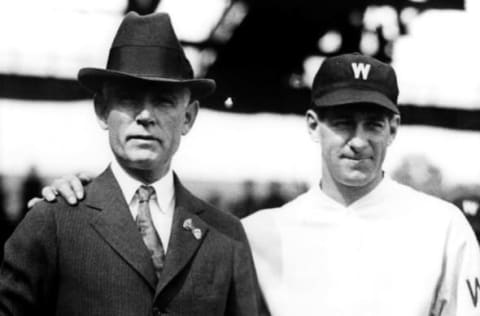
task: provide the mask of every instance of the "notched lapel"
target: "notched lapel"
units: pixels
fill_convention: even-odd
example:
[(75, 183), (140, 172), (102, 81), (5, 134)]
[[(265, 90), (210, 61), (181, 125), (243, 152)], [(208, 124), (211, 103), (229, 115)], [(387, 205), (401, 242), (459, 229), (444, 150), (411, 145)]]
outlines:
[(127, 204), (115, 179), (112, 172), (109, 168), (90, 185), (87, 189), (85, 202), (87, 206), (100, 210), (97, 216), (92, 219), (91, 224), (96, 231), (131, 267), (139, 273), (152, 289), (156, 288), (157, 279), (151, 259), (151, 257), (138, 231)]
[[(208, 230), (207, 224), (196, 215), (186, 210), (182, 207), (177, 207), (175, 211), (170, 240), (165, 263), (165, 267), (160, 277), (156, 291), (157, 296), (173, 278), (183, 270), (183, 269), (192, 258), (203, 241), (206, 237)], [(183, 228), (183, 224), (187, 219), (191, 219), (194, 228), (200, 229), (202, 236), (198, 239), (195, 237), (192, 230)]]
[[(172, 226), (172, 230), (167, 252), (164, 271), (163, 270), (158, 282), (155, 297), (161, 300), (160, 304), (164, 303), (168, 298), (162, 296), (162, 292), (165, 288), (187, 265), (192, 259), (208, 233), (209, 226), (197, 215), (203, 211), (196, 198), (191, 195), (179, 182), (175, 177), (176, 206)], [(192, 228), (184, 227), (184, 224), (187, 220), (192, 222)], [(201, 237), (195, 236), (193, 229), (201, 230)]]

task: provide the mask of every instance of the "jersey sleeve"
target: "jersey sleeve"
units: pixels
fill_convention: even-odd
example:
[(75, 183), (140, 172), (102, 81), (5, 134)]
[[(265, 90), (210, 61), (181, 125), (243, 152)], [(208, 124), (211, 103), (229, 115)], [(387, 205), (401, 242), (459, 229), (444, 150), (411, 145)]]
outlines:
[(452, 219), (446, 239), (443, 267), (443, 271), (433, 308), (432, 315), (437, 316), (480, 316), (480, 248), (473, 231), (470, 225), (459, 210), (455, 210), (455, 215)]

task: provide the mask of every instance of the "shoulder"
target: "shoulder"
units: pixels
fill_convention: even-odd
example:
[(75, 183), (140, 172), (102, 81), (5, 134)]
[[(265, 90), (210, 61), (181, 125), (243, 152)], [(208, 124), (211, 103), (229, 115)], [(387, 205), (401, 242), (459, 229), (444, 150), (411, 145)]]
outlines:
[(307, 207), (309, 196), (309, 192), (307, 192), (280, 207), (268, 209), (260, 210), (243, 219), (242, 223), (246, 232), (248, 240), (256, 257), (266, 256), (270, 256), (278, 250), (287, 231), (288, 226), (297, 221), (302, 209)]
[(393, 180), (389, 180), (388, 184), (390, 189), (390, 196), (396, 203), (411, 204), (418, 207), (425, 207), (425, 210), (433, 210), (437, 212), (444, 212), (448, 214), (458, 213), (461, 212), (456, 206), (449, 202), (440, 198), (425, 193), (412, 188), (403, 184), (401, 184)]
[(195, 204), (195, 208), (202, 210), (198, 215), (201, 219), (213, 229), (223, 235), (230, 239), (242, 242), (246, 241), (245, 233), (239, 219), (226, 211), (221, 210), (205, 201), (197, 197), (192, 194), (191, 198)]
[(73, 205), (69, 205), (63, 198), (57, 197), (56, 201), (49, 202), (45, 201), (41, 201), (35, 204), (27, 213), (23, 221), (28, 220), (38, 220), (49, 221), (56, 220), (57, 214), (61, 214), (68, 210), (72, 210), (78, 208), (80, 204)]
[(72, 207), (60, 200), (53, 202), (48, 202), (42, 201), (37, 203), (33, 208), (29, 210), (25, 216), (16, 227), (14, 231), (5, 245), (5, 249), (17, 251), (21, 248), (38, 247), (41, 245), (48, 245), (54, 247), (55, 241), (57, 237), (59, 224), (58, 215), (61, 215), (66, 212), (64, 211)]
[(197, 214), (201, 220), (205, 222), (211, 228), (228, 237), (240, 241), (246, 240), (244, 231), (239, 219), (233, 215), (225, 211), (220, 210), (216, 207), (198, 197), (187, 189), (182, 183), (176, 174), (174, 172), (174, 178), (176, 207), (183, 207)]
[(411, 214), (418, 218), (424, 217), (431, 225), (444, 225), (449, 227), (452, 225), (458, 225), (465, 226), (471, 229), (462, 211), (452, 203), (442, 199), (416, 190), (412, 188), (394, 181), (391, 181), (390, 186), (391, 189), (389, 194), (392, 198), (391, 204), (395, 203), (397, 206), (401, 206), (404, 212)]
[(59, 236), (64, 234), (61, 232), (70, 231), (76, 231), (81, 229), (91, 219), (93, 215), (98, 213), (97, 211), (86, 206), (84, 200), (74, 205), (70, 205), (62, 198), (57, 198), (57, 200), (53, 202), (48, 202), (42, 201), (36, 204), (26, 215), (19, 226), (24, 225), (32, 230), (36, 230), (40, 234), (49, 232)]
[(280, 222), (287, 220), (291, 217), (295, 217), (298, 213), (298, 210), (305, 208), (309, 202), (309, 198), (311, 194), (309, 190), (308, 192), (302, 194), (280, 207), (260, 210), (242, 219), (242, 223), (247, 231), (247, 234), (256, 234), (259, 232), (263, 232), (270, 227), (279, 225)]
[(225, 226), (227, 227), (236, 226), (240, 226), (240, 220), (229, 212), (221, 210), (205, 201), (199, 199), (203, 210), (202, 217), (206, 221), (211, 225), (217, 227), (221, 227)]
[(259, 234), (263, 234), (267, 232), (268, 228), (278, 221), (279, 212), (283, 209), (281, 207), (277, 208), (266, 209), (260, 210), (242, 219), (242, 223), (247, 233), (247, 236), (252, 236), (255, 240)]
[(85, 186), (85, 199), (79, 201), (73, 205), (70, 204), (59, 194), (53, 202), (41, 201), (36, 203), (32, 209), (27, 214), (25, 219), (30, 218), (40, 219), (41, 218), (61, 223), (65, 221), (76, 221), (77, 217), (82, 217), (89, 216), (93, 213), (98, 213), (92, 209), (90, 213), (88, 206), (93, 199), (105, 199), (105, 190), (97, 184), (105, 177), (103, 174), (91, 180), (93, 181)]
[(241, 220), (254, 255), (258, 253), (257, 257), (262, 254), (266, 255), (269, 250), (267, 249), (276, 248), (276, 245), (280, 239), (280, 229), (278, 224), (279, 220), (279, 216), (282, 208), (274, 208), (268, 209), (260, 210)]

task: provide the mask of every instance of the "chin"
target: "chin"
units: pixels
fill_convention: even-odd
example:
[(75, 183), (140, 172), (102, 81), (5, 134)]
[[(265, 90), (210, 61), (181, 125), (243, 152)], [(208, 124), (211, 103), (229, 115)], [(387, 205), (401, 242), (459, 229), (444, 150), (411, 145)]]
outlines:
[(360, 174), (351, 175), (343, 178), (340, 182), (342, 183), (346, 186), (353, 187), (361, 187), (366, 186), (372, 182), (373, 180), (374, 182), (374, 178), (372, 175), (364, 174), (358, 173)]
[(159, 167), (161, 163), (159, 159), (154, 155), (133, 155), (129, 157), (128, 158), (128, 164), (132, 167), (136, 169), (149, 170), (151, 170)]
[(160, 167), (159, 166), (159, 165), (150, 161), (135, 161), (137, 162), (132, 162), (131, 167), (135, 169), (142, 170), (154, 170)]

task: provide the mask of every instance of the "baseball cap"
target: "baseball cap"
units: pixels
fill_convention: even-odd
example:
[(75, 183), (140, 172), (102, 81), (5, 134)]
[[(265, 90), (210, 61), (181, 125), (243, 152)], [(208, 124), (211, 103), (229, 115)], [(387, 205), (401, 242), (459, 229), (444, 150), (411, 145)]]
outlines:
[(399, 91), (395, 71), (391, 66), (372, 57), (363, 55), (359, 53), (353, 53), (351, 54), (345, 54), (327, 58), (320, 67), (314, 79), (312, 87), (312, 103), (318, 107), (326, 107), (359, 103), (364, 103), (375, 104), (383, 107), (398, 114), (397, 100)]

